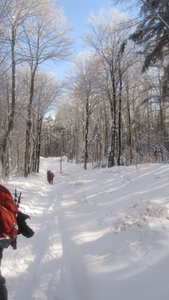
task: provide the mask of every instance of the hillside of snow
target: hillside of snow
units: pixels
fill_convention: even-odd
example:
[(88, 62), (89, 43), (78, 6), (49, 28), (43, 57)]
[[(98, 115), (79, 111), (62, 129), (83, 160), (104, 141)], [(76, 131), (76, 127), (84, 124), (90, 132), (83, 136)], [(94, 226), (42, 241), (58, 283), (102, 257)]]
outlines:
[[(1, 182), (13, 193), (15, 189), (22, 192), (23, 198), (21, 199), (20, 210), (30, 215), (31, 219), (26, 223), (35, 231), (35, 235), (29, 239), (19, 235), (17, 239), (17, 250), (13, 250), (11, 246), (4, 250), (1, 268), (2, 274), (6, 279), (9, 300), (133, 300), (169, 300), (169, 215), (168, 211), (169, 205), (169, 166), (165, 164), (146, 164), (135, 166), (124, 166), (100, 169), (92, 169), (91, 165), (86, 171), (79, 165), (68, 163), (65, 158), (62, 167), (62, 174), (60, 174), (60, 158), (41, 158), (40, 174), (32, 174), (27, 178), (13, 178), (6, 182)], [(46, 177), (47, 168), (55, 173), (53, 186), (48, 183)]]

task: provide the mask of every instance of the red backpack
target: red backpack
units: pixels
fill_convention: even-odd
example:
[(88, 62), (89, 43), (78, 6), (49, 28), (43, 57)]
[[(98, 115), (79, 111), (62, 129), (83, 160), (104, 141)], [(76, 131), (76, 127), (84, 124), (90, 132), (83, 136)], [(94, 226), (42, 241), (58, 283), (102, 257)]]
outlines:
[(9, 243), (13, 242), (16, 238), (18, 233), (17, 216), (16, 214), (18, 210), (18, 205), (15, 204), (13, 198), (11, 194), (7, 188), (0, 184), (0, 239), (4, 238), (8, 238), (9, 239)]

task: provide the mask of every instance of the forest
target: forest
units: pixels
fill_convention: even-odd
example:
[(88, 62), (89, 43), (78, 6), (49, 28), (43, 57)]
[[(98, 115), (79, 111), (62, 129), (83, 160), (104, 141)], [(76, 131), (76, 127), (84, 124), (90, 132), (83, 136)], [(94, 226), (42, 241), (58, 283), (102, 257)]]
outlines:
[[(126, 5), (125, 1), (110, 1), (113, 7), (108, 11), (101, 9), (97, 15), (91, 14), (87, 22), (87, 26), (83, 36), (83, 40), (87, 50), (74, 55), (73, 48), (74, 43), (71, 25), (67, 24), (66, 18), (58, 1), (50, 0), (1, 0), (0, 23), (0, 151), (0, 175), (2, 179), (8, 178), (12, 175), (27, 177), (32, 172), (39, 173), (40, 157), (61, 157), (66, 156), (69, 162), (82, 163), (86, 170), (88, 163), (92, 163), (94, 168), (157, 162), (162, 163), (169, 163), (169, 118), (168, 114), (169, 92), (169, 6), (168, 0), (132, 0)], [(71, 61), (70, 67), (65, 78), (61, 80), (57, 79), (51, 72), (44, 71), (43, 64), (51, 61), (56, 64), (66, 61)], [(125, 9), (119, 11), (118, 4), (124, 5)], [(136, 14), (131, 13), (132, 9)]]

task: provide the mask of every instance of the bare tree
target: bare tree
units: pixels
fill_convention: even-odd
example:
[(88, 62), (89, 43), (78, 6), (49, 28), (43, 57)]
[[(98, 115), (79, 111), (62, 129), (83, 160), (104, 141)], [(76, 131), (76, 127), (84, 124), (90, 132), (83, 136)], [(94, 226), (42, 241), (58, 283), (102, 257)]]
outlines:
[[(28, 16), (30, 9), (30, 3), (24, 0), (19, 2), (16, 0), (12, 1), (3, 1), (4, 6), (3, 11), (1, 22), (1, 31), (0, 44), (4, 46), (0, 48), (2, 49), (1, 55), (1, 60), (3, 63), (3, 69), (1, 69), (2, 75), (5, 71), (5, 68), (11, 70), (11, 94), (9, 94), (9, 99), (10, 107), (8, 119), (8, 122), (4, 131), (3, 136), (1, 142), (1, 156), (2, 172), (4, 177), (5, 164), (7, 168), (6, 160), (7, 146), (8, 139), (13, 129), (14, 125), (15, 114), (16, 98), (16, 66), (19, 62), (19, 53), (21, 50), (20, 44), (21, 40), (21, 36), (20, 27), (25, 21)], [(6, 170), (8, 176), (10, 172)]]
[(32, 161), (31, 171), (35, 172), (39, 172), (40, 157), (41, 143), (41, 138), (42, 124), (45, 114), (55, 106), (56, 108), (57, 103), (59, 100), (61, 95), (63, 84), (58, 81), (52, 76), (51, 75), (40, 72), (41, 73), (37, 73), (35, 82), (36, 82), (35, 86), (35, 90), (33, 108), (33, 114), (34, 120), (33, 125), (34, 123), (33, 130), (33, 147), (32, 156), (31, 163)]
[(27, 177), (30, 172), (31, 156), (31, 140), (32, 118), (32, 107), (34, 98), (34, 94), (35, 76), (40, 64), (48, 60), (52, 60), (58, 63), (60, 61), (68, 59), (71, 53), (70, 48), (72, 44), (72, 39), (69, 34), (70, 34), (70, 27), (66, 25), (66, 21), (61, 10), (57, 10), (52, 6), (50, 1), (41, 3), (40, 10), (36, 10), (34, 15), (29, 18), (23, 25), (24, 40), (23, 47), (22, 57), (23, 61), (29, 65), (30, 71), (30, 85), (29, 98), (27, 119), (26, 136), (25, 159), (25, 177)]
[(68, 85), (73, 97), (78, 100), (78, 106), (80, 101), (83, 107), (84, 113), (83, 141), (83, 145), (82, 149), (84, 162), (84, 169), (87, 169), (87, 164), (89, 156), (88, 150), (89, 140), (89, 123), (91, 115), (97, 102), (97, 84), (98, 86), (97, 79), (98, 79), (97, 66), (95, 62), (95, 56), (91, 53), (85, 53), (78, 56), (74, 62), (68, 81)]
[(102, 61), (102, 74), (106, 74), (104, 80), (106, 84), (107, 88), (107, 96), (109, 100), (112, 124), (111, 127), (111, 141), (109, 153), (108, 158), (108, 166), (111, 167), (115, 165), (115, 158), (117, 143), (117, 131), (119, 128), (119, 135), (120, 133), (120, 129), (117, 125), (117, 115), (120, 119), (121, 107), (119, 107), (118, 97), (122, 97), (120, 95), (121, 91), (122, 75), (126, 70), (126, 64), (122, 69), (122, 55), (123, 51), (121, 50), (125, 44), (126, 37), (129, 30), (125, 25), (126, 19), (124, 15), (119, 13), (115, 10), (111, 10), (106, 13), (103, 9), (97, 16), (92, 15), (89, 20), (88, 24), (90, 31), (85, 32), (85, 42), (93, 48), (100, 57)]

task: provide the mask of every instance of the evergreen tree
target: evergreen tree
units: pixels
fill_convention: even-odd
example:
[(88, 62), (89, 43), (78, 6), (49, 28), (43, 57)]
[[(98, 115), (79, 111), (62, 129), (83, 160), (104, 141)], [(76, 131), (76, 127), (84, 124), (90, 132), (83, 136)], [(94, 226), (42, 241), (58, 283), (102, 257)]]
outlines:
[(142, 4), (140, 9), (141, 21), (137, 27), (135, 32), (129, 37), (139, 45), (142, 46), (142, 52), (144, 53), (145, 57), (143, 68), (143, 72), (152, 65), (153, 65), (160, 59), (165, 59), (169, 54), (169, 7), (168, 0), (159, 1), (159, 0), (146, 0), (141, 2)]

